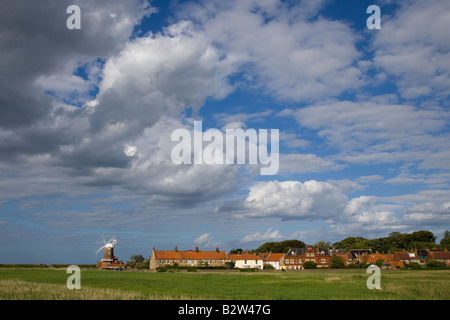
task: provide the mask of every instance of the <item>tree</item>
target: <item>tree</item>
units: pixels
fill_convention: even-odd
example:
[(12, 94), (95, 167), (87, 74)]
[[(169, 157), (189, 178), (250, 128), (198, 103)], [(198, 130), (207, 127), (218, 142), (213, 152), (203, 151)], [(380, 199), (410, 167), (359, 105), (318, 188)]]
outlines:
[(450, 248), (450, 233), (447, 229), (444, 233), (444, 236), (442, 240), (441, 238), (440, 245), (440, 246), (446, 248)]
[(411, 241), (420, 242), (430, 242), (434, 243), (436, 239), (436, 237), (432, 232), (424, 230), (420, 230), (422, 231), (417, 231), (410, 234), (410, 237)]
[(444, 231), (444, 235), (443, 238), (450, 238), (450, 231), (449, 230), (445, 230), (447, 231)]
[(277, 242), (267, 242), (262, 245), (253, 251), (257, 254), (264, 252), (283, 253), (287, 253), (290, 248), (305, 248), (306, 244), (303, 242), (299, 240), (283, 240), (285, 241)]
[(319, 242), (315, 244), (315, 247), (319, 246), (317, 247), (321, 248), (327, 248), (327, 249), (331, 247), (332, 246), (330, 242), (320, 241)]
[(137, 263), (141, 263), (145, 261), (145, 258), (141, 255), (133, 255), (129, 258), (131, 259), (125, 263), (129, 266), (133, 268), (135, 267)]
[(337, 249), (346, 249), (347, 247), (355, 249), (357, 248), (362, 249), (367, 247), (367, 239), (366, 239), (362, 237), (348, 237), (343, 240), (335, 243), (332, 245)]
[(385, 260), (383, 259), (377, 259), (377, 261), (375, 263), (377, 266), (381, 268)]
[(340, 257), (336, 255), (332, 255), (331, 259), (330, 260), (330, 267), (333, 268), (343, 268), (345, 267), (345, 263), (343, 259)]

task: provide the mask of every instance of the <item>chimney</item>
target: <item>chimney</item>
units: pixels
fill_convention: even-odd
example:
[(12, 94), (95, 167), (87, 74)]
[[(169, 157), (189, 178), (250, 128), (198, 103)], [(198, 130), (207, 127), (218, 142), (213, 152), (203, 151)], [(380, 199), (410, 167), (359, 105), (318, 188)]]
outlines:
[(199, 252), (199, 248), (197, 246), (195, 250), (197, 252)]
[(216, 247), (216, 252), (219, 253), (219, 247)]
[(177, 251), (178, 253), (178, 249), (176, 245), (174, 249), (176, 253)]

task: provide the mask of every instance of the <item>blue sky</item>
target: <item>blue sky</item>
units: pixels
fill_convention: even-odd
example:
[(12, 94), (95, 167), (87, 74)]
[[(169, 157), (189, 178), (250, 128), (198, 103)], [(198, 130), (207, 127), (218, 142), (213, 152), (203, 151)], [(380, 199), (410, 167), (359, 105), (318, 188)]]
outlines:
[[(116, 254), (124, 261), (134, 254), (150, 255), (152, 247), (190, 249), (196, 246), (205, 249), (256, 248), (264, 242), (297, 239), (310, 244), (320, 241), (336, 242), (350, 236), (383, 237), (392, 232), (432, 231), (439, 239), (450, 226), (450, 152), (448, 99), (450, 92), (450, 5), (448, 1), (328, 1), (137, 1), (54, 1), (45, 2), (1, 1), (0, 10), (9, 14), (2, 21), (1, 53), (0, 134), (0, 263), (96, 263), (102, 235), (118, 238)], [(171, 132), (182, 127), (192, 132), (194, 121), (203, 121), (203, 129), (278, 129), (280, 133), (279, 168), (277, 175), (261, 175), (257, 165), (175, 165), (171, 160)], [(73, 3), (81, 8), (81, 30), (66, 29), (67, 7)], [(374, 3), (381, 9), (381, 30), (366, 28), (366, 8)]]

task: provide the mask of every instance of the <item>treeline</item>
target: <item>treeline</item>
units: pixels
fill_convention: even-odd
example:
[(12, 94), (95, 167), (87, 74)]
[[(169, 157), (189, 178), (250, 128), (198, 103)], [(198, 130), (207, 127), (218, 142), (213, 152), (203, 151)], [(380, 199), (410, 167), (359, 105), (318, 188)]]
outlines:
[(303, 242), (299, 240), (283, 240), (285, 241), (277, 242), (267, 242), (262, 245), (256, 249), (248, 250), (244, 250), (240, 248), (238, 249), (233, 249), (228, 253), (233, 254), (241, 254), (246, 251), (250, 252), (248, 253), (252, 253), (259, 254), (265, 252), (287, 253), (287, 251), (291, 248), (305, 248), (306, 244)]
[[(367, 239), (363, 237), (348, 237), (340, 241), (334, 243), (322, 241), (312, 245), (324, 248), (347, 249), (370, 249), (384, 253), (391, 251), (397, 251), (415, 249), (439, 249), (450, 248), (450, 232), (446, 230), (442, 239), (438, 245), (436, 242), (437, 237), (430, 231), (422, 230), (409, 233), (392, 232), (386, 237), (371, 239)], [(299, 240), (285, 240), (280, 242), (267, 242), (255, 249), (248, 250), (249, 253), (259, 254), (263, 252), (273, 252), (286, 253), (291, 248), (305, 248), (306, 244)], [(243, 252), (243, 249), (233, 249), (229, 253), (238, 253)]]

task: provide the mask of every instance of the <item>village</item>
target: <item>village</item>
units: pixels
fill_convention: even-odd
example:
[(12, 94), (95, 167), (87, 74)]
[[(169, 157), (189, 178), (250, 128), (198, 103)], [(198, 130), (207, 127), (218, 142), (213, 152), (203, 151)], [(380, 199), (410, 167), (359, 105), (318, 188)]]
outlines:
[[(178, 246), (171, 250), (157, 250), (154, 246), (147, 265), (150, 271), (159, 271), (174, 267), (220, 269), (238, 269), (261, 270), (265, 269), (290, 271), (295, 270), (330, 268), (357, 267), (363, 267), (375, 264), (385, 270), (402, 268), (435, 267), (450, 267), (450, 252), (446, 249), (414, 249), (383, 253), (369, 249), (345, 249), (323, 248), (317, 246), (307, 245), (306, 248), (291, 248), (286, 253), (274, 252), (268, 252), (257, 254), (248, 252), (248, 250), (238, 253), (228, 253), (217, 248), (213, 251), (200, 250), (197, 246), (194, 250), (178, 250)], [(97, 268), (108, 269), (122, 269), (127, 266), (114, 255), (113, 247), (105, 249), (104, 259), (97, 263)]]
[(230, 254), (217, 248), (213, 251), (200, 251), (197, 246), (196, 250), (179, 251), (176, 247), (170, 251), (153, 249), (149, 265), (150, 270), (156, 270), (160, 267), (169, 266), (198, 266), (223, 267), (227, 265), (240, 269), (254, 269), (297, 270), (317, 268), (347, 267), (352, 265), (369, 264), (381, 264), (381, 269), (403, 268), (412, 265), (426, 266), (429, 261), (436, 261), (443, 266), (450, 266), (450, 253), (447, 249), (441, 250), (434, 250), (422, 249), (384, 253), (374, 252), (370, 249), (334, 249), (315, 247), (307, 244), (307, 248), (292, 248), (286, 253), (275, 253), (271, 252), (258, 254), (245, 252), (238, 254)]

